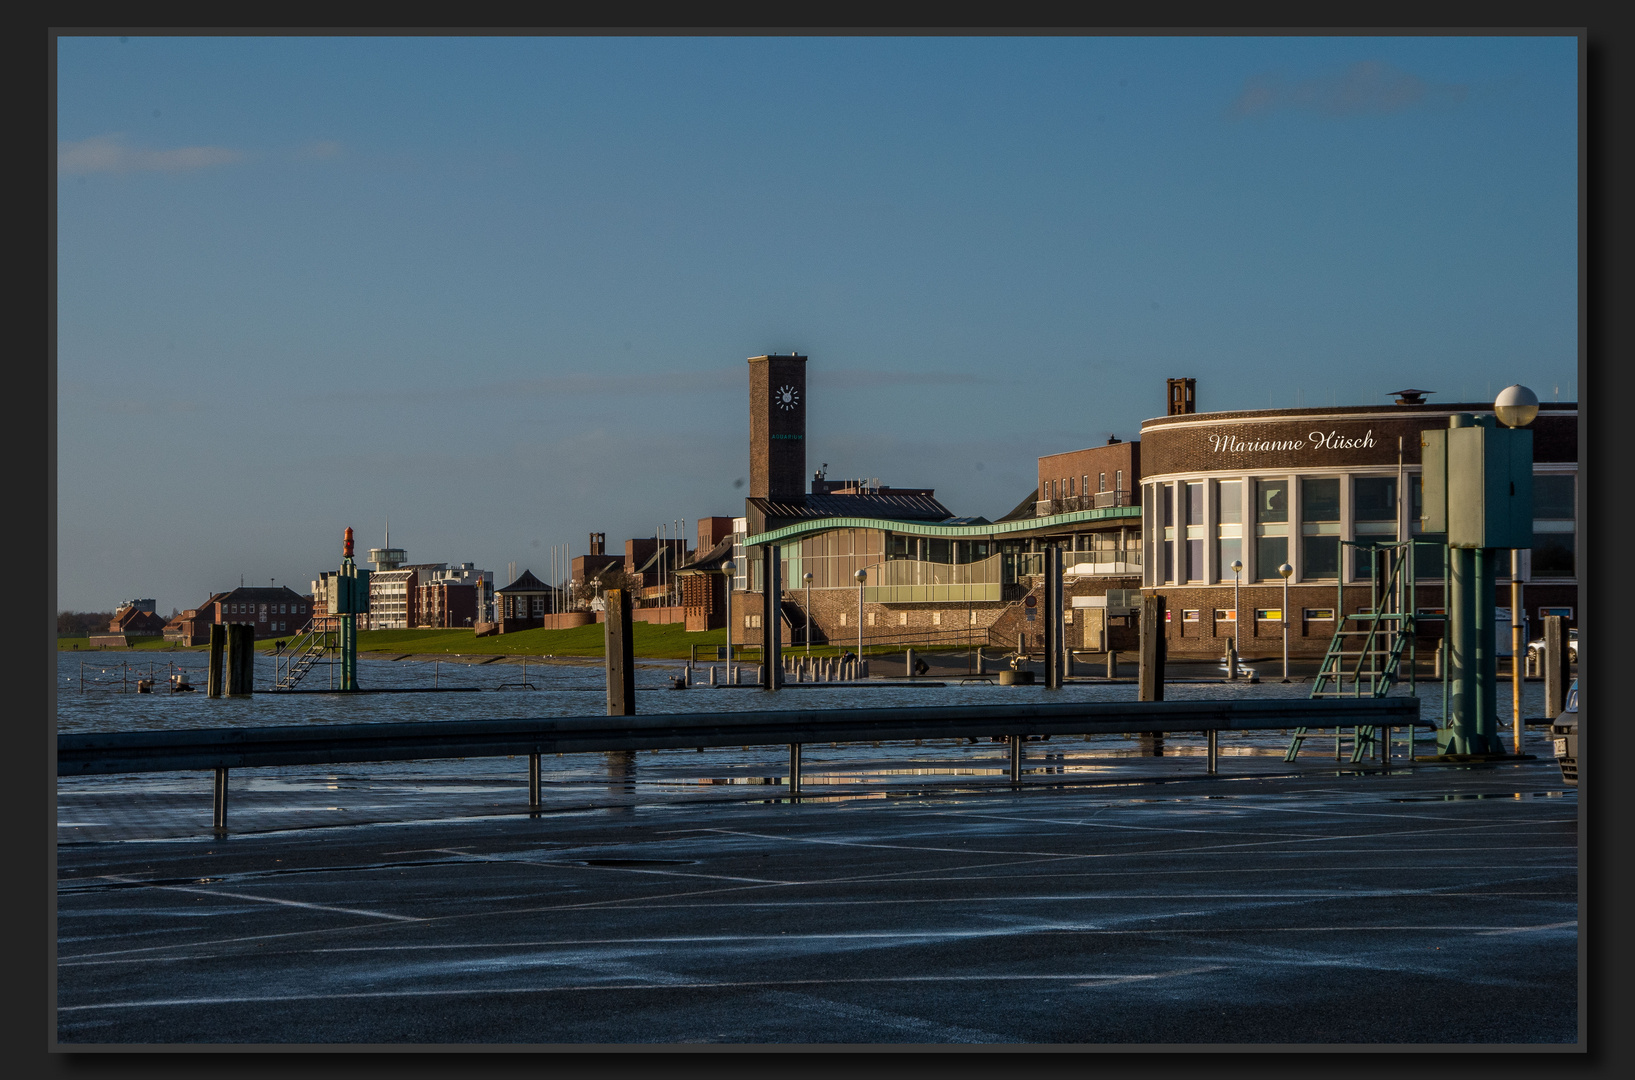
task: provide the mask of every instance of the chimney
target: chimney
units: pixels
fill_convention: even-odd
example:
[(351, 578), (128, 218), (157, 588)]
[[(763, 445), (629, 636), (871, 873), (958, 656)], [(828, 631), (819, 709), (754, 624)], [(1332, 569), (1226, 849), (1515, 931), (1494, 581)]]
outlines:
[(594, 532), (589, 534), (588, 554), (599, 556), (605, 554), (605, 533), (596, 533)]
[(1192, 378), (1171, 378), (1167, 380), (1168, 386), (1168, 416), (1196, 413), (1195, 388), (1196, 379)]

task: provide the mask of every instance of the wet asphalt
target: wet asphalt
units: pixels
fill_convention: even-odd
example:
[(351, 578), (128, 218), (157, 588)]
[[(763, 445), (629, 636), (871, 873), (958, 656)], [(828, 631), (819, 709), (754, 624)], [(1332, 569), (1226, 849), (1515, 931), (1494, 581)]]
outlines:
[(1011, 789), (870, 792), (856, 797), (635, 803), (578, 811), (58, 846), (57, 1033), (61, 1044), (1172, 1044), (1573, 1044), (1578, 1038), (1577, 795), (1548, 760), (1473, 767), (1311, 770), (1297, 776), (1175, 776), (1156, 783), (1039, 783)]

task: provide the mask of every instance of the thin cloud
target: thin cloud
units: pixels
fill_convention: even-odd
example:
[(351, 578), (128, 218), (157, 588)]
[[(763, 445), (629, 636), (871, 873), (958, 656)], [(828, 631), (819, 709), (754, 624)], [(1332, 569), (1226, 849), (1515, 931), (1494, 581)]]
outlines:
[(339, 141), (333, 140), (319, 140), (302, 145), (296, 152), (296, 158), (303, 160), (318, 160), (336, 157), (342, 153), (343, 147)]
[(1263, 74), (1250, 77), (1228, 112), (1237, 117), (1260, 115), (1283, 109), (1307, 109), (1329, 118), (1391, 114), (1425, 106), (1457, 104), (1465, 100), (1470, 89), (1464, 85), (1432, 82), (1379, 60), (1355, 62), (1337, 73), (1287, 84), (1276, 74)]
[(166, 149), (145, 149), (126, 145), (121, 135), (93, 137), (79, 142), (58, 143), (58, 172), (65, 175), (84, 175), (100, 173), (155, 172), (177, 173), (232, 164), (244, 159), (243, 151), (217, 146), (195, 146)]

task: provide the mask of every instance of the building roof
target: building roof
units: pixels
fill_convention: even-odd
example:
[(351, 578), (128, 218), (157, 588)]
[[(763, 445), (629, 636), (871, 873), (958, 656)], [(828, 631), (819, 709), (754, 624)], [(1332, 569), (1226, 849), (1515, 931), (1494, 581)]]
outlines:
[(283, 601), (292, 597), (298, 600), (306, 599), (303, 594), (298, 593), (286, 586), (276, 587), (242, 587), (225, 592), (213, 594), (206, 604), (218, 601), (227, 602), (241, 602), (254, 603)]
[(954, 516), (950, 510), (933, 497), (915, 494), (807, 494), (802, 502), (776, 502), (769, 499), (754, 497), (745, 500), (757, 507), (766, 517), (789, 521), (829, 517), (875, 517), (887, 519), (918, 521), (942, 521)]
[(721, 573), (721, 564), (731, 557), (733, 550), (733, 538), (728, 535), (703, 554), (698, 554), (691, 560), (678, 567), (676, 572), (680, 574), (687, 573)]
[(672, 541), (656, 549), (653, 553), (635, 572), (640, 573), (645, 573), (650, 569), (655, 569), (672, 564), (679, 558), (684, 558), (684, 556), (678, 556), (675, 549), (679, 546), (679, 542)]
[(1036, 506), (1039, 499), (1039, 488), (1029, 488), (1029, 492), (1017, 506), (1007, 513), (999, 518), (998, 521), (1005, 522), (1027, 518), (1032, 518), (1036, 516)]
[(517, 579), (503, 588), (496, 590), (497, 593), (519, 593), (558, 592), (559, 590), (540, 581), (526, 568)]

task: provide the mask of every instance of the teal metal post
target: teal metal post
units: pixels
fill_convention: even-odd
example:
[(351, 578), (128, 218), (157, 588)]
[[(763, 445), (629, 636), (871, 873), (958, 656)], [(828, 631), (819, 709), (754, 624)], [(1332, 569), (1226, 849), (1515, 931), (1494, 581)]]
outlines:
[(367, 573), (360, 574), (353, 556), (353, 530), (349, 526), (345, 532), (342, 563), (335, 584), (334, 595), (340, 627), (341, 691), (356, 691), (358, 687), (356, 674), (357, 654), (357, 638), (356, 615), (367, 609), (368, 593)]

